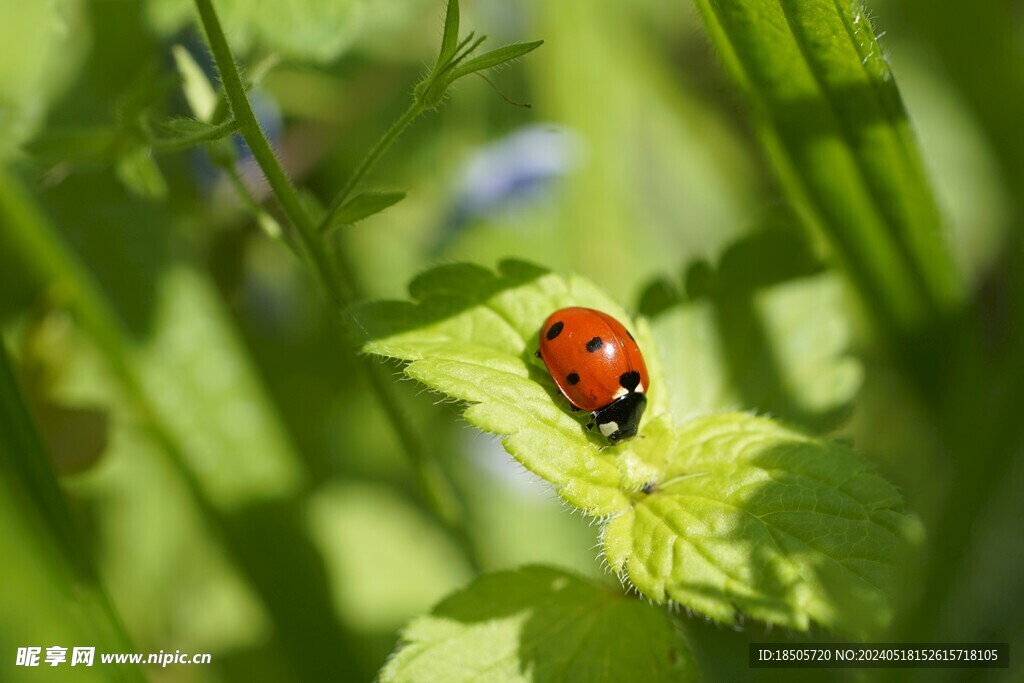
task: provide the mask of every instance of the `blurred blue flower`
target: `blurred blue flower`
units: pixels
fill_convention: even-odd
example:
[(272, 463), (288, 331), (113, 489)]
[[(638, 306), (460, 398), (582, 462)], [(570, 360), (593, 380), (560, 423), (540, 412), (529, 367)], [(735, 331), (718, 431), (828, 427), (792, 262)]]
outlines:
[(584, 149), (581, 136), (566, 127), (552, 124), (535, 124), (517, 130), (475, 151), (465, 164), (455, 187), (453, 206), (440, 231), (435, 253), (443, 251), (463, 229), (475, 221), (544, 201), (551, 196), (558, 180), (570, 173), (581, 161)]

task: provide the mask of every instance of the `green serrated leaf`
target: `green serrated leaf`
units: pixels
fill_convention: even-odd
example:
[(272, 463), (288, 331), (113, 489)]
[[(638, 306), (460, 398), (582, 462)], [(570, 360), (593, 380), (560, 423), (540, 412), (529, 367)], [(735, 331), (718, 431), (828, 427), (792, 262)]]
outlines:
[[(416, 303), (384, 302), (359, 307), (352, 312), (353, 329), (363, 336), (366, 352), (407, 361), (405, 374), (440, 392), (469, 404), (464, 418), (481, 429), (504, 436), (503, 445), (522, 465), (554, 485), (560, 496), (589, 515), (611, 518), (603, 536), (605, 553), (614, 569), (652, 600), (675, 600), (725, 622), (733, 619), (737, 609), (767, 621), (805, 630), (812, 620), (844, 632), (867, 633), (890, 618), (888, 573), (914, 537), (914, 524), (901, 513), (901, 496), (852, 451), (767, 420), (736, 412), (691, 420), (676, 427), (668, 406), (668, 386), (650, 330), (643, 320), (635, 321), (598, 289), (579, 277), (562, 278), (526, 263), (504, 262), (497, 273), (470, 265), (443, 266), (423, 274), (409, 286)], [(584, 429), (580, 417), (571, 413), (541, 363), (534, 358), (539, 326), (552, 311), (572, 304), (602, 309), (629, 326), (644, 352), (650, 375), (649, 406), (638, 437), (612, 447)]]
[(455, 54), (457, 49), (460, 18), (460, 10), (458, 0), (449, 0), (447, 6), (442, 43), (435, 69), (436, 70), (449, 62)]
[[(649, 427), (648, 439), (658, 442), (658, 474), (652, 494), (636, 496), (630, 509), (607, 524), (603, 537), (606, 556), (613, 569), (627, 576), (641, 592), (659, 601), (671, 599), (725, 623), (737, 618), (737, 610), (758, 619), (805, 631), (813, 621), (840, 632), (863, 637), (886, 627), (892, 616), (893, 568), (921, 533), (915, 521), (902, 514), (902, 497), (871, 465), (845, 446), (813, 438), (767, 419), (734, 412), (691, 420), (674, 430), (666, 420)], [(652, 462), (650, 447), (633, 445), (636, 452), (623, 456)]]
[(540, 40), (526, 43), (513, 43), (491, 51), (462, 63), (452, 70), (447, 78), (449, 84), (464, 76), (495, 67), (519, 58), (541, 46), (544, 41)]
[(361, 193), (350, 199), (335, 213), (331, 220), (324, 228), (325, 232), (329, 232), (342, 226), (356, 223), (375, 214), (382, 212), (405, 198), (406, 193), (398, 191), (392, 192), (385, 192), (370, 191)]
[(501, 264), (498, 275), (481, 267), (461, 264), (439, 267), (411, 282), (410, 292), (420, 303), (382, 302), (359, 307), (351, 313), (353, 330), (366, 341), (364, 349), (373, 354), (410, 361), (405, 374), (449, 396), (472, 403), (465, 413), (466, 419), (483, 430), (505, 436), (504, 445), (524, 466), (555, 485), (563, 499), (597, 517), (622, 510), (628, 503), (615, 463), (615, 448), (606, 448), (607, 441), (584, 430), (586, 416), (571, 414), (540, 360), (534, 358), (540, 326), (548, 314), (564, 306), (581, 305), (603, 310), (628, 325), (644, 351), (652, 384), (645, 421), (669, 409), (652, 337), (646, 323), (633, 324), (624, 310), (596, 287), (579, 277), (564, 279), (530, 264), (510, 260)]
[(465, 589), (447, 598), (428, 615), (416, 619), (404, 630), (399, 648), (380, 674), (382, 683), (441, 681), (455, 683), (463, 681), (528, 682), (535, 683), (573, 681), (593, 683), (615, 683), (632, 680), (684, 683), (698, 678), (688, 645), (681, 639), (665, 611), (627, 597), (620, 592), (552, 568), (533, 566), (510, 572), (482, 576)]

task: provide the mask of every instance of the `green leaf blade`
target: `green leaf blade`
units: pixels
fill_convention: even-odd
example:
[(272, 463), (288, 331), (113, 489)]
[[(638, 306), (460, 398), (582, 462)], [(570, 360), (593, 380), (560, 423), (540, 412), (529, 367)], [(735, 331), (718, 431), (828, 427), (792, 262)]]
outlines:
[(841, 424), (849, 416), (864, 373), (860, 360), (852, 355), (853, 331), (848, 313), (847, 293), (838, 274), (826, 271), (808, 252), (802, 235), (788, 228), (754, 232), (733, 243), (713, 265), (701, 260), (690, 266), (684, 278), (684, 294), (670, 281), (652, 285), (669, 293), (646, 296), (647, 303), (661, 295), (652, 324), (660, 345), (677, 350), (665, 358), (666, 380), (671, 389), (673, 413), (680, 421), (694, 415), (746, 406), (822, 434)]
[(813, 621), (841, 633), (862, 636), (877, 633), (891, 621), (895, 569), (910, 546), (920, 538), (917, 522), (901, 513), (902, 497), (861, 458), (843, 446), (814, 438), (765, 419), (735, 412), (691, 420), (672, 434), (674, 455), (661, 464), (652, 494), (638, 498), (630, 510), (610, 522), (604, 533), (605, 553), (612, 568), (626, 575), (641, 592), (657, 600), (671, 599), (729, 624), (739, 612), (792, 629), (806, 630)]
[(351, 225), (383, 211), (401, 201), (406, 197), (406, 193), (398, 191), (386, 192), (368, 191), (356, 195), (343, 204), (324, 229), (328, 232), (345, 225)]
[(941, 234), (941, 217), (926, 176), (898, 92), (867, 19), (858, 6), (826, 0), (772, 2), (768, 1), (697, 2), (714, 43), (750, 100), (755, 120), (787, 191), (831, 249), (880, 327), (894, 334), (911, 334), (959, 302), (962, 292)]
[(458, 0), (449, 0), (447, 6), (443, 32), (442, 43), (435, 70), (442, 67), (450, 61), (455, 55), (459, 41), (458, 37), (460, 21), (460, 9)]
[[(596, 517), (622, 510), (627, 504), (613, 452), (602, 439), (584, 430), (585, 414), (572, 415), (540, 360), (534, 358), (540, 325), (551, 312), (569, 305), (583, 305), (603, 310), (629, 325), (629, 315), (599, 290), (581, 278), (564, 279), (529, 264), (505, 261), (498, 274), (473, 266), (460, 265), (440, 267), (421, 276), (409, 286), (418, 303), (386, 302), (359, 307), (352, 312), (353, 330), (365, 340), (364, 350), (372, 354), (409, 361), (405, 374), (452, 398), (472, 404), (464, 415), (470, 423), (484, 430), (505, 437), (504, 445), (526, 468), (552, 483), (567, 502)], [(636, 324), (631, 330), (644, 348), (652, 377), (659, 367), (648, 327)], [(667, 410), (667, 396), (662, 385), (652, 382), (648, 411), (649, 416)]]
[(213, 86), (189, 51), (183, 45), (173, 45), (172, 52), (182, 82), (183, 92), (192, 112), (200, 121), (211, 122), (217, 107), (219, 99)]
[[(563, 278), (523, 263), (504, 263), (498, 274), (470, 265), (445, 266), (422, 275), (410, 287), (416, 303), (386, 302), (356, 308), (350, 315), (368, 353), (407, 361), (404, 374), (451, 398), (469, 403), (464, 415), (470, 424), (503, 437), (503, 446), (525, 467), (552, 484), (564, 500), (591, 516), (609, 518), (602, 536), (605, 556), (615, 571), (653, 601), (676, 601), (720, 621), (732, 622), (738, 610), (762, 620), (805, 631), (813, 621), (845, 633), (875, 633), (891, 617), (891, 573), (915, 538), (915, 523), (901, 512), (901, 496), (853, 451), (768, 420), (736, 412), (693, 418), (675, 426), (669, 407), (668, 385), (650, 329), (643, 321), (635, 321), (599, 290), (580, 278)], [(644, 353), (650, 375), (649, 406), (637, 437), (613, 446), (583, 428), (584, 417), (571, 413), (535, 353), (540, 325), (553, 310), (578, 304), (606, 311), (630, 327)]]
[(0, 57), (0, 160), (6, 163), (12, 160), (21, 146), (42, 130), (47, 108), (71, 81), (88, 49), (88, 29), (76, 19), (76, 5), (72, 3), (5, 3), (0, 6), (0, 44), (5, 45)]
[(447, 78), (449, 84), (464, 76), (499, 66), (519, 58), (540, 47), (544, 41), (541, 40), (523, 43), (513, 43), (485, 53), (462, 63), (451, 71)]
[[(301, 486), (304, 474), (287, 435), (275, 413), (209, 280), (193, 269), (175, 266), (163, 273), (154, 303), (152, 336), (133, 353), (132, 367), (157, 419), (182, 445), (183, 465), (199, 473), (197, 481), (209, 500), (226, 510), (237, 509), (253, 502), (285, 498)], [(191, 343), (180, 343), (186, 337)]]
[[(34, 423), (18, 382), (4, 343), (0, 340), (0, 551), (7, 557), (18, 557), (20, 561), (5, 563), (3, 578), (5, 585), (17, 586), (17, 590), (4, 590), (0, 597), (0, 609), (12, 619), (17, 619), (25, 633), (42, 634), (59, 642), (88, 642), (109, 651), (128, 651), (132, 646), (121, 624), (121, 616), (114, 611), (94, 564), (88, 545), (83, 538), (52, 466), (52, 460)], [(25, 645), (22, 633), (0, 633), (0, 646), (9, 651)], [(143, 681), (143, 675), (133, 666), (120, 674), (118, 680)], [(109, 674), (88, 675), (93, 670), (82, 667), (82, 680), (104, 680)]]
[(678, 636), (667, 613), (598, 584), (552, 568), (536, 566), (484, 576), (442, 602), (429, 615), (416, 619), (404, 630), (400, 646), (379, 676), (383, 683), (436, 680), (451, 683), (482, 680), (548, 682), (572, 680), (614, 683), (627, 680), (686, 682), (696, 680), (696, 671), (688, 645)]
[(238, 122), (232, 119), (218, 125), (214, 125), (197, 119), (187, 118), (176, 118), (169, 121), (165, 124), (166, 134), (159, 137), (152, 137), (149, 142), (157, 149), (165, 151), (185, 149), (190, 147), (223, 139), (237, 132), (239, 128)]

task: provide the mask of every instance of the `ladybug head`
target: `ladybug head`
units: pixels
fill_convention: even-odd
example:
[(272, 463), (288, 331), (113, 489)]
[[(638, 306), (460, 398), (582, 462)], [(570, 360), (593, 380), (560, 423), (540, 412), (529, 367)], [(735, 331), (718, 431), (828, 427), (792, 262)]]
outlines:
[(630, 392), (606, 406), (593, 412), (594, 421), (600, 432), (612, 443), (637, 435), (640, 421), (646, 407), (647, 400), (645, 394), (640, 392)]

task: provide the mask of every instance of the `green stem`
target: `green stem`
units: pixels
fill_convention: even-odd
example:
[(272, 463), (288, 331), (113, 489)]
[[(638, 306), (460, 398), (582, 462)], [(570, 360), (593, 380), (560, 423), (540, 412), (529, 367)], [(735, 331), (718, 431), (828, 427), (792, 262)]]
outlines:
[(410, 125), (417, 118), (426, 110), (418, 100), (414, 100), (408, 109), (387, 131), (362, 161), (336, 196), (320, 225), (318, 230), (321, 234), (328, 228), (336, 215), (354, 190), (379, 159)]
[[(42, 585), (59, 594), (60, 609), (76, 614), (73, 628), (78, 636), (86, 636), (103, 646), (131, 649), (131, 639), (103, 583), (61, 488), (42, 439), (30, 414), (2, 340), (0, 340), (0, 476), (0, 491), (6, 532), (11, 533), (4, 540), (34, 572), (38, 572)], [(127, 680), (144, 680), (139, 671), (133, 667)], [(26, 529), (27, 535), (19, 541), (12, 529)], [(48, 613), (44, 605), (37, 605), (44, 613)], [(59, 612), (49, 612), (59, 620)]]
[(463, 521), (463, 511), (450, 480), (435, 458), (423, 448), (422, 442), (411, 426), (409, 420), (392, 389), (393, 383), (384, 373), (383, 366), (375, 365), (367, 368), (366, 376), (371, 386), (381, 399), (381, 404), (402, 446), (412, 463), (417, 486), (424, 494), (431, 510), (451, 531), (455, 541), (459, 543), (467, 560), (475, 572), (481, 571), (480, 559)]
[[(301, 617), (308, 617), (311, 622), (303, 622), (289, 609), (295, 602), (281, 605), (277, 584), (255, 580), (252, 575), (261, 568), (258, 558), (265, 545), (292, 542), (295, 537), (291, 530), (274, 527), (274, 523), (285, 518), (282, 513), (260, 526), (260, 538), (255, 542), (239, 532), (238, 523), (254, 515), (253, 508), (231, 514), (217, 507), (206, 493), (198, 476), (189, 464), (179, 435), (168, 425), (143, 383), (137, 363), (137, 351), (116, 313), (87, 269), (65, 244), (37, 204), (8, 170), (0, 165), (0, 225), (4, 225), (4, 234), (19, 262), (51, 287), (73, 312), (84, 333), (92, 340), (125, 392), (127, 400), (139, 414), (141, 424), (155, 441), (159, 451), (167, 456), (183, 481), (191, 502), (196, 506), (211, 537), (224, 548), (235, 565), (246, 572), (278, 627), (290, 633), (315, 622), (317, 633), (327, 633), (326, 629), (337, 629), (334, 619), (318, 606), (304, 611)], [(301, 575), (308, 567), (301, 554), (285, 554), (279, 571), (288, 576)], [(300, 670), (311, 654), (292, 642), (289, 648)], [(332, 640), (332, 645), (348, 653), (352, 637), (339, 630), (331, 630), (342, 635)], [(285, 509), (296, 504), (294, 500), (274, 502)], [(357, 666), (353, 657), (342, 654), (351, 667)]]
[(276, 238), (281, 237), (280, 225), (264, 208), (249, 190), (239, 173), (233, 159), (223, 164), (215, 158), (214, 163), (223, 171), (238, 198), (251, 214), (256, 217), (257, 222), (269, 236)]
[[(335, 309), (341, 313), (359, 298), (359, 288), (350, 268), (337, 268), (337, 263), (346, 263), (345, 254), (333, 260), (326, 250), (320, 230), (315, 226), (302, 206), (296, 190), (285, 173), (257, 121), (211, 0), (195, 0), (234, 118), (239, 122), (239, 130), (267, 178), (271, 188), (298, 234), (299, 247)], [(368, 381), (390, 421), (413, 468), (418, 485), (433, 513), (450, 529), (466, 551), (467, 559), (475, 566), (479, 564), (462, 522), (461, 509), (453, 487), (436, 460), (426, 451), (400, 406), (399, 398), (379, 366), (363, 364)], [(365, 175), (387, 149), (424, 110), (417, 100), (388, 131), (360, 164), (338, 195), (321, 226), (326, 225)]]
[(190, 135), (174, 138), (163, 138), (150, 133), (148, 142), (153, 148), (159, 151), (175, 151), (218, 140), (231, 135), (239, 129), (239, 123), (234, 119), (230, 119), (220, 124)]
[(783, 187), (806, 217), (815, 240), (826, 244), (859, 295), (863, 312), (876, 324), (881, 341), (891, 343), (916, 336), (961, 307), (963, 291), (940, 231), (941, 215), (919, 157), (898, 92), (869, 24), (857, 7), (828, 0), (696, 0), (712, 41), (750, 102), (754, 122)]
[(93, 341), (133, 404), (141, 414), (143, 422), (165, 449), (184, 479), (190, 494), (205, 511), (210, 514), (211, 509), (197, 477), (187, 463), (182, 449), (147, 394), (132, 362), (135, 354), (120, 320), (91, 274), (63, 243), (48, 220), (8, 170), (0, 166), (0, 217), (8, 229), (8, 236), (19, 261), (54, 285), (55, 297), (74, 311), (78, 321)]
[(327, 293), (332, 303), (340, 310), (355, 300), (356, 290), (351, 273), (337, 269), (325, 250), (313, 223), (303, 209), (297, 192), (279, 162), (259, 124), (250, 104), (242, 81), (211, 0), (196, 0), (196, 4), (232, 112), (239, 125), (239, 131), (266, 177), (273, 192), (298, 235), (298, 244), (303, 255), (313, 268), (316, 278)]

